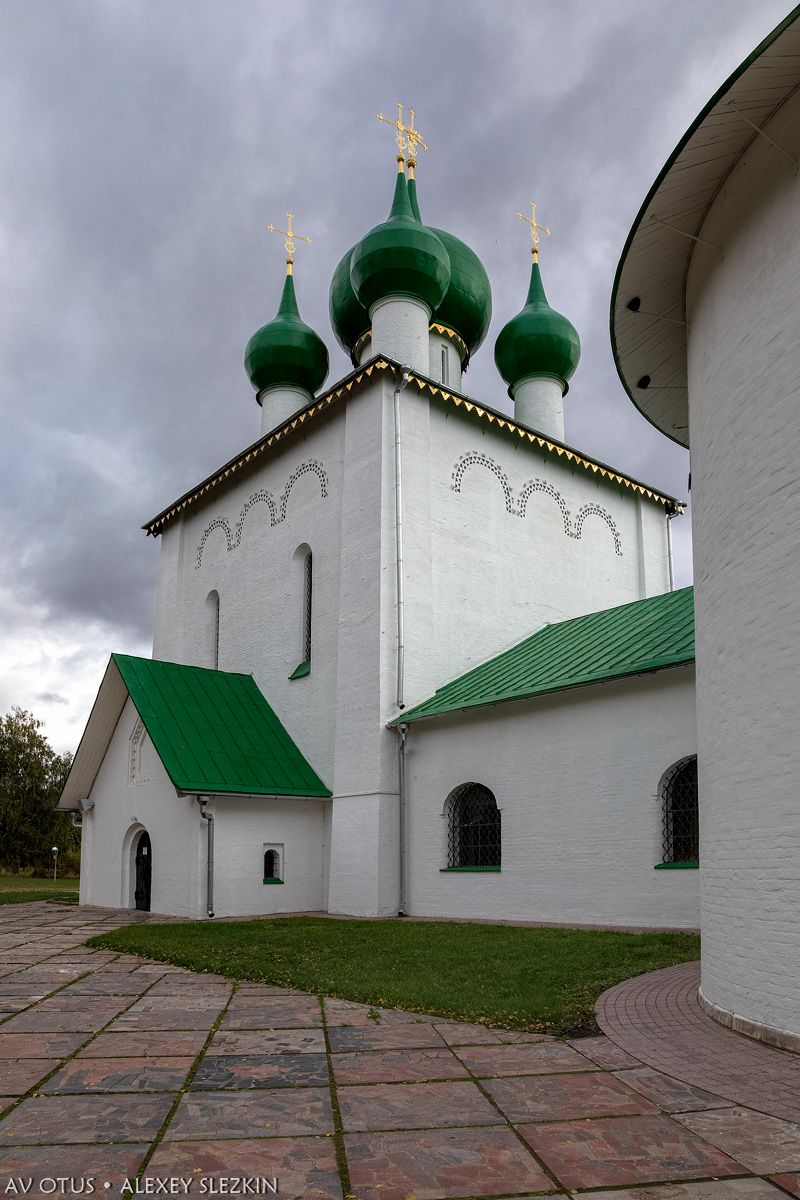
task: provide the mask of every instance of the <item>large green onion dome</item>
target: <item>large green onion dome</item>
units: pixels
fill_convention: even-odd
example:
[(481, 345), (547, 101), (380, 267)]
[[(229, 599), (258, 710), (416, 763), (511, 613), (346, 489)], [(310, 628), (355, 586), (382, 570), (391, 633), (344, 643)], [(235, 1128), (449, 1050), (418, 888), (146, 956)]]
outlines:
[(511, 393), (519, 383), (528, 378), (551, 378), (560, 382), (565, 393), (580, 360), (580, 341), (577, 332), (569, 320), (549, 306), (543, 287), (538, 263), (534, 258), (528, 295), (524, 308), (503, 327), (495, 343), (495, 362)]
[(477, 255), (469, 246), (452, 234), (435, 227), (431, 227), (443, 243), (450, 256), (451, 266), (451, 283), (441, 304), (434, 314), (433, 320), (452, 330), (459, 335), (468, 348), (470, 355), (474, 354), (484, 340), (490, 324), (492, 312), (491, 288), (487, 274)]
[(369, 314), (356, 296), (350, 280), (350, 268), (354, 247), (350, 247), (337, 266), (332, 279), (329, 296), (329, 311), (331, 323), (337, 342), (348, 355), (352, 355), (353, 350), (359, 340), (370, 328)]
[[(483, 342), (490, 324), (492, 312), (491, 286), (486, 272), (478, 257), (471, 248), (453, 234), (435, 227), (428, 227), (439, 237), (449, 254), (451, 267), (451, 281), (443, 300), (433, 315), (432, 320), (455, 332), (466, 346), (469, 355), (473, 354)], [(414, 215), (421, 221), (416, 184), (416, 180), (412, 177), (408, 183), (409, 198)]]
[(290, 265), (285, 281), (279, 307), (274, 319), (256, 332), (246, 346), (244, 365), (253, 387), (259, 392), (267, 388), (282, 386), (300, 388), (312, 394), (316, 393), (326, 378), (329, 367), (328, 351), (322, 339), (300, 319)]
[(409, 297), (423, 302), (433, 312), (438, 308), (448, 288), (451, 276), (449, 254), (438, 237), (414, 217), (410, 203), (405, 175), (402, 169), (398, 172), (393, 203), (388, 219), (370, 231), (354, 248), (351, 260), (350, 277), (353, 290), (359, 302), (368, 312), (378, 301), (390, 297)]

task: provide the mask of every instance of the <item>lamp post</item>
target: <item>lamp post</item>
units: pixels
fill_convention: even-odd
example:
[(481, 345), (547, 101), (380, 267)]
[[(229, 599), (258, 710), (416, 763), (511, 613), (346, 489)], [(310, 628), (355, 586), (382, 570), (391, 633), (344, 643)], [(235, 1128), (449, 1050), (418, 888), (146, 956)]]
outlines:
[(54, 865), (53, 872), (53, 880), (56, 881), (57, 877), (57, 867), (59, 850), (57, 846), (52, 846), (52, 852)]

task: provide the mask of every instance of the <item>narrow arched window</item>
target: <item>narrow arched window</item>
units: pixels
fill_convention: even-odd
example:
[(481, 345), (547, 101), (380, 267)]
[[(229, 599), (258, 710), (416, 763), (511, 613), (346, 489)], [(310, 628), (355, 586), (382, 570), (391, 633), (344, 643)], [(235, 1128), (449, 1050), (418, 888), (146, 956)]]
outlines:
[(663, 846), (663, 863), (699, 862), (699, 830), (697, 756), (690, 756), (674, 764), (663, 776), (660, 789), (662, 808)]
[(207, 647), (206, 664), (218, 670), (219, 665), (220, 606), (220, 599), (217, 591), (211, 591), (206, 600), (206, 635), (205, 639)]
[(449, 868), (499, 867), (501, 862), (501, 816), (493, 793), (481, 784), (470, 782), (462, 785), (454, 790), (448, 799), (449, 806), (448, 821), (448, 864)]
[(310, 664), (312, 648), (312, 606), (313, 584), (313, 564), (311, 551), (309, 551), (304, 559), (303, 587), (303, 661)]
[(276, 879), (280, 877), (280, 868), (278, 852), (272, 849), (267, 849), (264, 854), (264, 879)]

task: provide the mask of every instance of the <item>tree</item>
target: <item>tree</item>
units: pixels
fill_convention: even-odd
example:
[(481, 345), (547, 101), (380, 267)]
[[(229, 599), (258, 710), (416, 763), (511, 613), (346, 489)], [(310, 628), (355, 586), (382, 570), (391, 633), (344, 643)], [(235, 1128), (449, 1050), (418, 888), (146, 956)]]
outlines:
[(80, 845), (80, 834), (72, 826), (67, 815), (54, 811), (73, 759), (70, 754), (58, 755), (40, 731), (43, 723), (21, 707), (15, 707), (0, 719), (0, 865), (17, 870), (28, 868), (46, 870), (52, 866), (52, 845), (58, 845), (61, 852), (77, 851)]

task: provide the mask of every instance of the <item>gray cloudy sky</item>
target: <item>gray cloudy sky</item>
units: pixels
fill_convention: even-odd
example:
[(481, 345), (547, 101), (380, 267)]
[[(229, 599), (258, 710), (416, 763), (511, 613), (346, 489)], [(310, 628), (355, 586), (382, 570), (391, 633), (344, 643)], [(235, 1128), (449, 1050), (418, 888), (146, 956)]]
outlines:
[[(626, 399), (611, 361), (607, 314), (614, 269), (632, 219), (663, 161), (710, 94), (790, 8), (783, 0), (405, 0), (22, 0), (0, 0), (0, 379), (3, 533), (0, 549), (0, 713), (16, 703), (35, 711), (57, 748), (75, 748), (111, 649), (148, 654), (159, 543), (144, 537), (140, 524), (258, 435), (260, 414), (241, 366), (246, 339), (275, 312), (282, 274), (282, 242), (264, 231), (291, 209), (314, 245), (297, 256), (300, 311), (329, 343), (332, 382), (350, 368), (328, 326), (327, 293), (332, 270), (345, 249), (386, 214), (393, 184), (393, 143), (374, 113), (392, 113), (395, 99), (411, 105), (431, 147), (418, 172), (424, 218), (461, 236), (479, 253), (493, 284), (495, 320), (465, 379), (465, 390), (497, 408), (509, 406), (491, 354), (495, 336), (524, 301), (529, 261), (525, 227), (512, 215), (533, 197), (554, 233), (541, 256), (549, 301), (569, 316), (582, 335), (583, 359), (567, 399), (567, 441), (678, 496), (686, 496), (687, 455), (652, 429)], [(688, 519), (675, 523), (679, 583), (691, 581)]]

